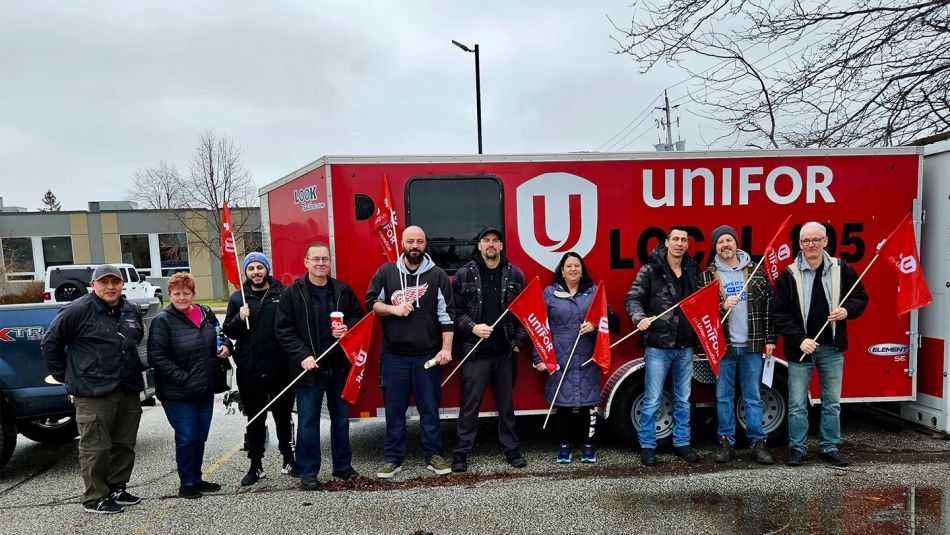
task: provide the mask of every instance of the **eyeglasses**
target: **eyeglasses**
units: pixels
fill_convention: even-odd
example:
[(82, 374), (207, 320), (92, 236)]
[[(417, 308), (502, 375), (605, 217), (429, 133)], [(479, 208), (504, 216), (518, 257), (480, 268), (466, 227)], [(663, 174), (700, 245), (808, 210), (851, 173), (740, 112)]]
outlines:
[(803, 246), (808, 246), (812, 245), (817, 246), (821, 244), (827, 237), (819, 237), (821, 238), (801, 239), (799, 243)]
[(327, 256), (319, 257), (315, 256), (313, 257), (307, 257), (306, 259), (314, 263), (322, 263), (326, 264), (330, 263), (331, 259), (331, 258)]

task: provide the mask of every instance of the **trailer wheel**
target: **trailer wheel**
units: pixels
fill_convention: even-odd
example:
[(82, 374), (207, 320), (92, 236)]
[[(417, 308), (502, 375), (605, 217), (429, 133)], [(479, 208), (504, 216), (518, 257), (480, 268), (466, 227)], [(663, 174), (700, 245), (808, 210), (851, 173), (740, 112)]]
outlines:
[[(640, 422), (644, 393), (643, 378), (639, 376), (639, 380), (627, 381), (628, 385), (621, 391), (615, 402), (610, 419), (613, 429), (623, 444), (638, 448), (639, 444), (638, 434), (640, 429)], [(673, 399), (671, 393), (664, 389), (661, 399), (656, 420), (656, 428), (657, 448), (663, 448), (672, 445), (673, 421)]]
[(3, 406), (3, 400), (0, 398), (0, 468), (4, 467), (13, 455), (15, 449), (17, 438), (17, 431), (14, 418)]
[(55, 290), (54, 295), (57, 301), (62, 302), (66, 302), (73, 301), (88, 293), (87, 287), (81, 281), (74, 279), (70, 279), (61, 283)]
[(74, 416), (70, 415), (69, 416), (46, 418), (24, 421), (20, 421), (19, 432), (28, 438), (37, 442), (53, 444), (63, 443), (71, 441), (79, 435), (78, 428)]
[[(767, 387), (763, 384), (759, 385), (761, 398), (763, 405), (763, 430), (767, 436), (767, 445), (772, 446), (782, 446), (788, 444), (788, 415), (787, 392), (787, 379), (776, 374), (772, 387)], [(743, 436), (746, 428), (745, 409), (740, 396), (737, 392), (736, 401), (736, 414), (738, 425), (738, 430)]]

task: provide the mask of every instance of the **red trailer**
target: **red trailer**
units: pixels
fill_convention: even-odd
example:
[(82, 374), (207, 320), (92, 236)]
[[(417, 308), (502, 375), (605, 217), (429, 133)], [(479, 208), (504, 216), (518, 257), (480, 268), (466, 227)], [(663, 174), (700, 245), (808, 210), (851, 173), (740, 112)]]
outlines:
[[(561, 254), (574, 250), (585, 258), (594, 280), (604, 279), (610, 306), (621, 313), (633, 277), (673, 223), (689, 226), (690, 251), (704, 268), (715, 253), (709, 237), (716, 225), (730, 224), (740, 232), (740, 248), (757, 258), (788, 213), (797, 224), (817, 219), (828, 226), (828, 251), (863, 269), (874, 255), (876, 245), (911, 211), (919, 222), (922, 152), (915, 148), (828, 150), (498, 155), (460, 156), (324, 157), (260, 189), (265, 252), (272, 257), (274, 275), (286, 283), (304, 273), (304, 248), (315, 239), (329, 242), (333, 255), (333, 274), (362, 294), (384, 257), (371, 221), (383, 177), (388, 177), (401, 229), (416, 224), (426, 229), (430, 256), (451, 275), (475, 250), (477, 231), (488, 226), (504, 229), (507, 256), (531, 278), (537, 275), (546, 285)], [(916, 398), (917, 314), (895, 316), (895, 278), (884, 264), (870, 269), (864, 281), (872, 300), (865, 315), (849, 326), (850, 349), (847, 353), (842, 401), (902, 401)], [(613, 349), (613, 368), (602, 377), (601, 413), (625, 439), (634, 444), (642, 390), (643, 352), (636, 335)], [(772, 443), (787, 441), (786, 372), (782, 362), (770, 389), (762, 385), (766, 428)], [(547, 410), (543, 396), (544, 376), (522, 355), (515, 390), (516, 411), (523, 415)], [(351, 408), (351, 418), (372, 418), (384, 415), (377, 365), (369, 365), (359, 402)], [(715, 401), (712, 374), (704, 360), (697, 362), (693, 388), (693, 405), (711, 407)], [(455, 376), (444, 388), (441, 409), (444, 418), (456, 417), (461, 396)], [(672, 435), (672, 397), (668, 394), (658, 419), (658, 439)], [(486, 396), (482, 415), (492, 415), (491, 396)], [(622, 336), (634, 328), (623, 314)], [(369, 359), (378, 362), (378, 342)]]

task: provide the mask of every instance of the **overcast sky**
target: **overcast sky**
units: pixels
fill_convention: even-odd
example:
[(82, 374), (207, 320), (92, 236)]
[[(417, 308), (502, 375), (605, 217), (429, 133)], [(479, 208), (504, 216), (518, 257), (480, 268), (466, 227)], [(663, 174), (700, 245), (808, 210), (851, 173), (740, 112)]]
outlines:
[[(604, 149), (652, 152), (658, 131), (651, 127), (659, 112), (641, 114), (664, 89), (684, 80), (685, 73), (665, 67), (642, 75), (632, 58), (615, 55), (614, 30), (607, 17), (624, 25), (633, 13), (628, 1), (584, 2), (525, 1), (507, 2), (268, 2), (218, 1), (106, 2), (0, 1), (0, 195), (5, 205), (38, 208), (45, 190), (52, 189), (66, 210), (86, 209), (88, 201), (124, 199), (135, 170), (167, 161), (186, 171), (197, 134), (211, 127), (239, 145), (257, 186), (265, 185), (326, 154), (451, 154), (476, 152), (474, 57), (451, 45), (451, 40), (480, 45), (484, 150), (488, 153), (551, 152)], [(702, 148), (695, 117), (683, 112), (682, 133), (690, 148)], [(605, 143), (638, 117), (621, 143)], [(671, 89), (671, 100), (684, 97), (685, 84)], [(708, 140), (714, 126), (704, 123), (702, 132)]]

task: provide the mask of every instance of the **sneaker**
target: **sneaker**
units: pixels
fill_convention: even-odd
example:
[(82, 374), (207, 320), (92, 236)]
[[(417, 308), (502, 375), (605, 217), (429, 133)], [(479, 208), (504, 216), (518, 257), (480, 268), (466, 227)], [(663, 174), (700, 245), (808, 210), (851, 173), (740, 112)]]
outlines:
[(507, 461), (509, 465), (515, 468), (524, 468), (527, 463), (525, 459), (521, 454), (517, 448), (514, 448), (505, 452), (506, 461)]
[(216, 492), (221, 490), (221, 486), (218, 484), (201, 480), (195, 483), (194, 485), (199, 491), (204, 492)]
[(385, 463), (377, 469), (376, 476), (382, 479), (387, 479), (391, 478), (402, 470), (401, 464)]
[(734, 459), (734, 448), (727, 437), (720, 437), (720, 447), (714, 455), (714, 461), (717, 463), (727, 463)]
[(796, 467), (805, 464), (805, 451), (798, 449), (791, 449), (788, 459), (786, 461), (786, 465)]
[(350, 466), (340, 470), (334, 470), (332, 473), (333, 477), (341, 479), (345, 481), (349, 481), (354, 479), (359, 476), (358, 472)]
[(754, 459), (757, 463), (765, 465), (770, 465), (774, 464), (774, 459), (765, 447), (765, 440), (761, 440), (754, 443), (752, 447)]
[(597, 459), (596, 454), (594, 447), (590, 444), (584, 444), (583, 449), (581, 463), (596, 463)]
[(437, 475), (443, 475), (451, 473), (452, 469), (450, 463), (445, 460), (440, 454), (432, 454), (426, 468), (427, 469), (433, 472)]
[(108, 497), (99, 500), (93, 504), (84, 506), (84, 510), (89, 513), (100, 514), (114, 514), (124, 512), (124, 507)]
[(253, 463), (246, 475), (241, 479), (240, 484), (242, 486), (250, 486), (254, 484), (261, 479), (266, 477), (263, 468), (259, 465), (253, 465)]
[(185, 499), (197, 499), (202, 497), (203, 493), (198, 489), (197, 485), (181, 485), (178, 492), (178, 497)]
[(454, 453), (451, 468), (452, 472), (466, 472), (468, 467), (467, 460), (467, 454), (463, 453)]
[(315, 491), (319, 490), (319, 483), (315, 475), (301, 477), (300, 484), (300, 488), (305, 491)]
[(281, 473), (293, 477), (300, 477), (297, 467), (296, 462), (292, 459), (284, 459), (283, 465), (281, 469)]
[(571, 449), (570, 444), (561, 444), (559, 448), (556, 460), (556, 463), (561, 464), (568, 464), (572, 462), (572, 453)]
[(657, 457), (654, 448), (643, 448), (641, 451), (641, 462), (643, 466), (650, 467), (657, 465)]
[(827, 452), (822, 452), (820, 456), (821, 460), (828, 464), (837, 467), (847, 467), (850, 463), (840, 454), (838, 450), (832, 450)]
[(117, 489), (107, 497), (120, 505), (135, 505), (141, 503), (141, 498), (128, 493), (125, 489)]
[(684, 446), (674, 447), (674, 454), (689, 463), (698, 462), (701, 458), (692, 448), (689, 444)]

